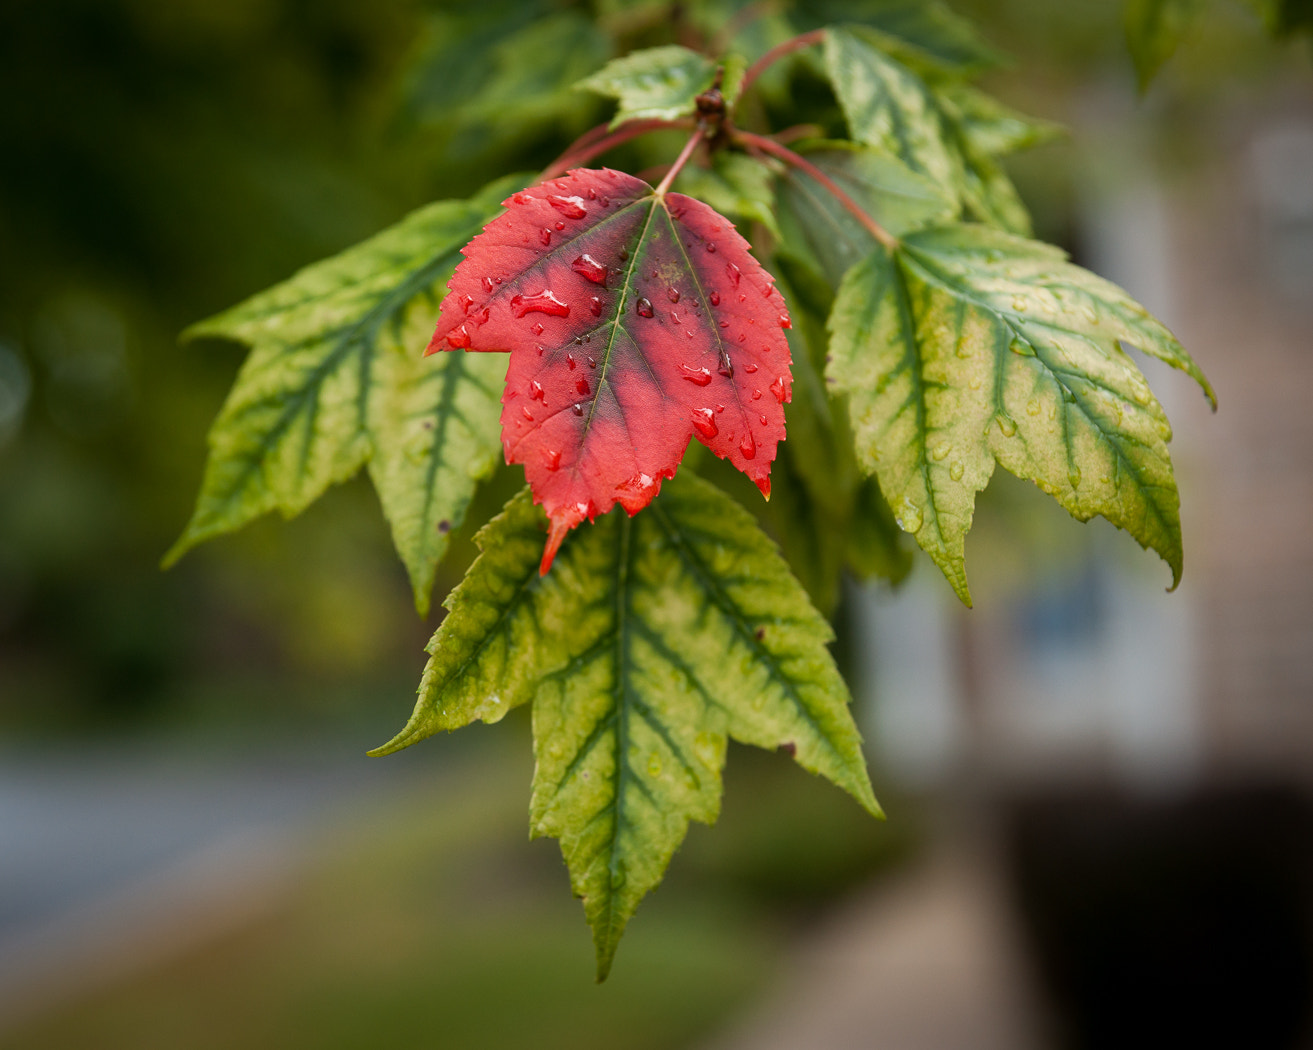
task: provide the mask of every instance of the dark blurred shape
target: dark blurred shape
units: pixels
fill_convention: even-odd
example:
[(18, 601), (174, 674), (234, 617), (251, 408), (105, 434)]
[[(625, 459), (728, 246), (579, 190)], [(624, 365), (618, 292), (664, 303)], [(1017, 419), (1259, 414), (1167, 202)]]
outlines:
[(1091, 1050), (1170, 1046), (1280, 1048), (1308, 1046), (1313, 988), (1313, 802), (1305, 791), (1274, 785), (1214, 786), (1171, 800), (1129, 797), (1098, 789), (1023, 799), (1013, 807), (1008, 848), (1020, 906), (1043, 986), (1051, 999), (1062, 1047)]

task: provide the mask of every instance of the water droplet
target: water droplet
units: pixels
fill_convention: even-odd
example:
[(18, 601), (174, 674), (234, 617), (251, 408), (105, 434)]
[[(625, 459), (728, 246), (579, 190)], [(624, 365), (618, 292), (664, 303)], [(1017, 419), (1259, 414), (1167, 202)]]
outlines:
[[(535, 323), (531, 329), (535, 335), (541, 335), (544, 330), (544, 326), (540, 323)], [(540, 353), (541, 356), (541, 350)]]
[(719, 322), (719, 328), (725, 329), (729, 327), (729, 321), (723, 320)]
[(1068, 479), (1073, 489), (1078, 488), (1082, 478), (1082, 474), (1079, 467), (1073, 466), (1069, 468)]
[(487, 323), (490, 318), (490, 308), (486, 307), (473, 318), (473, 322), (476, 326), (481, 326)]
[(585, 377), (581, 376), (576, 383), (576, 389), (579, 394), (584, 395), (589, 395), (591, 391), (589, 383)]
[(603, 208), (607, 208), (611, 204), (609, 197), (604, 195), (600, 197), (599, 202)]
[(895, 516), (896, 521), (900, 528), (909, 533), (914, 534), (921, 528), (923, 521), (922, 511), (919, 506), (908, 497), (904, 497), (900, 507)]
[(710, 254), (714, 254), (717, 250), (716, 246), (714, 242), (708, 242), (706, 245), (706, 252)]
[(744, 366), (745, 373), (750, 374), (754, 374), (758, 370), (758, 366), (751, 363), (749, 363)]
[(576, 368), (577, 363), (573, 353), (567, 353), (567, 363), (568, 369), (572, 370)]
[(745, 302), (747, 297), (746, 294), (740, 293), (738, 297), (738, 300), (740, 303)]
[(792, 325), (790, 316), (786, 313), (782, 313), (779, 317), (779, 323), (781, 328), (786, 329), (791, 329)]
[(728, 379), (732, 379), (734, 374), (733, 366), (727, 355), (722, 350), (721, 360), (718, 372), (721, 376)]
[(545, 246), (549, 246), (551, 242), (552, 232), (549, 228), (542, 228), (540, 232), (540, 241)]
[(770, 390), (779, 403), (785, 403), (789, 398), (789, 393), (783, 375), (777, 376), (770, 386)]
[(949, 473), (952, 480), (957, 481), (961, 481), (964, 474), (964, 465), (959, 461), (954, 461), (950, 466)]
[(727, 276), (737, 288), (742, 275), (739, 268), (734, 263), (727, 263), (725, 270)]
[(596, 368), (596, 363), (595, 358), (590, 355), (586, 356), (586, 362), (589, 368)]
[(554, 225), (554, 227), (558, 232), (565, 230), (565, 223), (561, 221), (557, 221)]
[(582, 404), (576, 403), (571, 406), (572, 413), (576, 416), (582, 416), (584, 410)]
[(671, 309), (670, 316), (672, 323), (678, 325), (682, 323), (682, 319), (677, 311)]
[(646, 318), (652, 318), (655, 314), (651, 302), (645, 297), (640, 297), (636, 303), (636, 311), (639, 316)]
[(545, 392), (543, 386), (536, 380), (532, 380), (529, 386), (529, 392), (530, 398), (545, 402)]
[(563, 317), (569, 316), (570, 308), (568, 304), (560, 300), (549, 290), (544, 289), (541, 293), (529, 296), (517, 295), (511, 299), (510, 304), (517, 318), (523, 318), (527, 313), (536, 312)]
[(485, 275), (482, 279), (482, 284), (486, 292), (490, 293), (493, 291), (494, 285), (492, 279)]
[(720, 302), (720, 298), (719, 294), (715, 292), (711, 292), (709, 297), (710, 304), (714, 307), (719, 306)]
[(522, 414), (526, 420), (532, 422), (534, 418), (530, 410), (527, 405), (522, 407)]
[(752, 400), (758, 400), (762, 397), (762, 392), (758, 389), (754, 389), (752, 396)]
[(1013, 419), (1005, 413), (999, 413), (996, 417), (1000, 430), (1005, 437), (1011, 437), (1015, 435), (1017, 430), (1017, 425)]
[(471, 344), (471, 338), (466, 325), (462, 324), (448, 334), (447, 341), (450, 347), (455, 348), (468, 348)]
[(512, 195), (512, 201), (516, 204), (520, 205), (527, 204), (531, 199), (528, 195), (522, 192), (518, 192)]
[(561, 451), (549, 449), (544, 451), (544, 458), (545, 464), (548, 470), (553, 472), (559, 470), (561, 459)]
[(701, 436), (707, 439), (712, 439), (718, 436), (719, 431), (715, 421), (713, 411), (709, 408), (694, 410), (693, 423), (694, 427)]
[(590, 310), (593, 316), (600, 316), (602, 309), (602, 300), (598, 297), (590, 297)]
[(598, 197), (594, 189), (588, 188), (586, 192), (588, 200), (594, 200)]
[(708, 368), (693, 368), (686, 364), (681, 364), (680, 366), (682, 377), (698, 386), (706, 386), (711, 383), (712, 377)]
[(467, 294), (462, 294), (459, 300), (461, 307), (463, 313), (467, 314), (474, 303), (473, 297)]
[(589, 254), (585, 253), (574, 260), (571, 265), (572, 269), (589, 281), (595, 284), (605, 285), (607, 278), (607, 269)]
[(755, 457), (756, 449), (755, 443), (750, 433), (745, 433), (744, 437), (739, 446), (739, 450), (745, 459), (751, 460)]
[(547, 198), (549, 204), (566, 217), (572, 219), (582, 219), (588, 214), (582, 198), (575, 196), (552, 195)]
[(1033, 346), (1027, 341), (1018, 336), (1011, 340), (1009, 347), (1012, 352), (1021, 356), (1027, 356), (1032, 357), (1036, 356)]
[(768, 419), (766, 415), (760, 413), (759, 417), (760, 423), (764, 426), (768, 425)]
[(678, 304), (681, 298), (680, 292), (675, 287), (670, 287), (667, 291), (667, 297), (672, 304)]
[(941, 443), (934, 448), (931, 452), (931, 456), (936, 462), (940, 462), (945, 459), (952, 449), (951, 444), (945, 443)]

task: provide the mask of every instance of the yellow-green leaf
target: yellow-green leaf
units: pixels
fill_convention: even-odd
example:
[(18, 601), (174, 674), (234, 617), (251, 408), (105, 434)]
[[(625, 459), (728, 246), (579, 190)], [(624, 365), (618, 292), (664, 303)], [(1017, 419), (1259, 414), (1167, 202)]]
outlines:
[(846, 275), (830, 318), (831, 354), (828, 376), (849, 398), (859, 461), (878, 478), (900, 524), (938, 564), (964, 602), (970, 603), (963, 558), (976, 493), (985, 487), (997, 462), (1022, 479), (1033, 480), (1081, 521), (1100, 514), (1164, 557), (1178, 583), (1182, 567), (1178, 496), (1167, 445), (1171, 432), (1166, 416), (1121, 342), (1126, 342), (1192, 375), (1214, 401), (1206, 378), (1171, 333), (1121, 289), (1065, 261), (1062, 251), (982, 226), (955, 225), (910, 233), (892, 254), (878, 250)]
[(547, 523), (526, 489), (475, 538), (483, 552), (447, 602), (450, 612), (434, 637), (414, 716), (396, 739), (377, 752), (390, 753), (433, 733), (479, 720), (495, 721), (516, 705), (532, 701), (537, 766), (531, 808), (532, 833), (557, 837), (594, 934), (600, 978), (608, 972), (621, 933), (641, 898), (658, 883), (690, 820), (713, 822), (719, 810), (721, 769), (728, 737), (764, 748), (788, 748), (802, 767), (829, 778), (878, 816), (842, 680), (826, 647), (833, 634), (751, 516), (712, 485), (685, 472), (666, 484), (657, 500), (631, 520), (620, 508), (569, 535), (546, 577), (537, 572)]
[[(860, 27), (828, 29), (826, 36), (825, 61), (827, 72), (843, 110), (852, 138), (898, 158), (914, 171), (936, 183), (955, 202), (963, 215), (1021, 235), (1029, 232), (1029, 217), (1009, 179), (992, 157), (977, 143), (960, 107), (960, 99), (967, 98), (977, 113), (984, 110), (983, 96), (967, 94), (951, 80), (934, 84), (880, 47), (881, 39)], [(976, 137), (987, 143), (984, 129), (977, 129)]]
[(422, 358), (445, 287), (465, 243), (499, 212), (501, 199), (524, 180), (515, 176), (496, 182), (472, 200), (433, 203), (363, 243), (305, 269), (287, 281), (187, 330), (183, 338), (220, 337), (253, 347), (209, 435), (210, 454), (193, 518), (166, 558), (167, 565), (200, 542), (233, 530), (274, 509), (289, 517), (305, 509), (332, 484), (346, 480), (367, 463), (399, 553), (410, 575), (418, 608), (426, 613), (437, 563), (446, 549), (449, 531), (459, 525), (479, 479), (492, 471), (499, 453), (499, 389), (506, 362), (497, 355), (453, 354)]

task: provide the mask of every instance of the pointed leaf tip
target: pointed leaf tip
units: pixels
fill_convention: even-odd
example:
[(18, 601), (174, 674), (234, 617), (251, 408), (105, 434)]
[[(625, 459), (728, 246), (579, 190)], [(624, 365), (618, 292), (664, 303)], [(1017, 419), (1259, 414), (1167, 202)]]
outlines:
[(647, 183), (617, 171), (579, 169), (509, 197), (507, 210), (469, 244), (453, 276), (430, 347), (437, 350), (511, 351), (500, 415), (506, 461), (523, 464), (527, 480), (553, 525), (541, 568), (545, 571), (570, 528), (605, 514), (617, 503), (633, 514), (648, 505), (676, 470), (693, 436), (762, 487), (785, 432), (784, 406), (792, 389), (791, 356), (783, 331), (791, 322), (781, 296), (730, 222), (700, 201), (673, 192), (658, 196)]
[(491, 722), (518, 704), (532, 700), (536, 766), (530, 818), (531, 835), (557, 837), (593, 933), (600, 980), (607, 978), (624, 929), (644, 895), (658, 883), (692, 820), (711, 824), (719, 812), (722, 767), (729, 737), (771, 750), (792, 742), (798, 764), (829, 779), (878, 815), (844, 685), (827, 647), (834, 635), (749, 513), (705, 481), (686, 473), (672, 480), (646, 511), (631, 518), (619, 507), (563, 539), (551, 574), (539, 575), (543, 517), (525, 489), (476, 537), (482, 552), (448, 602), (449, 614), (434, 636), (415, 713), (400, 737), (382, 750), (481, 718)]

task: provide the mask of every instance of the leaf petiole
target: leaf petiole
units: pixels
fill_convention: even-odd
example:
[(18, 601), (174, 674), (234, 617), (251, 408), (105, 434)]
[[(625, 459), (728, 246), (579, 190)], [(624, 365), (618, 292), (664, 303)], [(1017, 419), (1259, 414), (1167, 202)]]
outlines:
[(678, 174), (688, 161), (697, 145), (701, 142), (704, 135), (704, 127), (700, 123), (695, 131), (656, 188), (655, 192), (658, 197), (663, 196)]
[(635, 120), (623, 125), (614, 132), (598, 137), (596, 127), (585, 133), (573, 143), (554, 161), (543, 170), (539, 181), (545, 181), (558, 176), (631, 139), (653, 131), (691, 127), (691, 118), (673, 121), (660, 119)]
[(804, 172), (828, 190), (862, 225), (885, 249), (893, 251), (900, 242), (879, 224), (855, 201), (825, 173), (798, 154), (771, 138), (734, 128), (732, 135), (741, 144), (756, 152), (767, 153)]
[(770, 49), (748, 68), (739, 87), (739, 97), (744, 96), (762, 72), (781, 58), (787, 55), (813, 45), (823, 43), (827, 30), (818, 29), (797, 36)]

